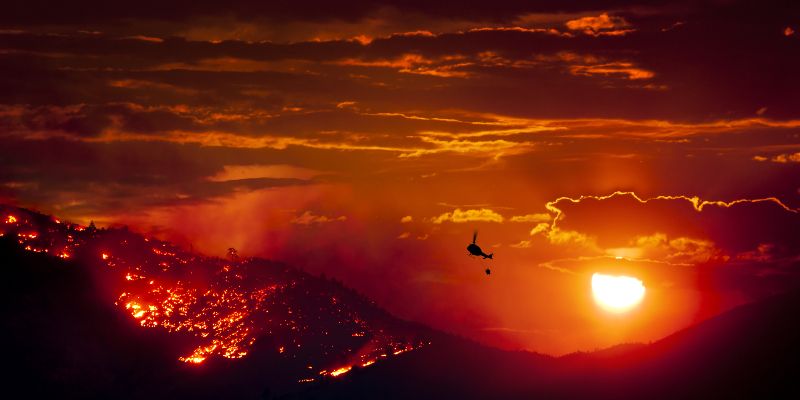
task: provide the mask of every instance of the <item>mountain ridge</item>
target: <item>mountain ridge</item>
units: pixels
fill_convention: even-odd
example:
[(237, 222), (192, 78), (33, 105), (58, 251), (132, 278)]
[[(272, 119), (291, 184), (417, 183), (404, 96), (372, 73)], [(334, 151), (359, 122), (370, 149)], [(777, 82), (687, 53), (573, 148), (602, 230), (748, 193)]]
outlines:
[[(800, 291), (789, 292), (734, 309), (649, 344), (621, 344), (611, 348), (556, 357), (524, 351), (504, 351), (415, 323), (396, 319), (359, 294), (337, 282), (313, 277), (281, 264), (258, 259), (225, 260), (186, 254), (173, 246), (120, 229), (98, 230), (68, 224), (49, 216), (0, 205), (0, 253), (7, 266), (0, 290), (4, 318), (0, 324), (2, 343), (10, 344), (5, 362), (5, 387), (27, 390), (38, 397), (123, 398), (422, 398), (643, 398), (747, 398), (752, 397), (789, 398), (800, 393), (800, 346), (794, 338), (800, 322)], [(234, 287), (259, 294), (259, 282), (277, 286), (287, 276), (294, 283), (269, 294), (285, 301), (299, 315), (305, 316), (284, 329), (261, 331), (242, 357), (225, 357), (226, 353), (210, 351), (199, 363), (178, 361), (189, 351), (209, 345), (202, 333), (222, 337), (238, 330), (189, 329), (180, 319), (172, 321), (148, 313), (159, 298), (151, 288), (167, 281), (188, 289), (201, 284), (215, 289)], [(217, 297), (201, 297), (183, 312), (189, 320), (208, 311), (238, 312), (227, 305), (208, 307)], [(299, 350), (287, 351), (286, 332), (303, 331), (307, 325)], [(113, 245), (122, 241), (137, 254), (124, 258)], [(363, 324), (337, 318), (355, 316), (363, 320)], [(181, 329), (158, 328), (166, 322)], [(241, 283), (246, 275), (256, 282)], [(190, 313), (196, 303), (205, 305)], [(135, 300), (140, 308), (127, 307)], [(294, 306), (308, 300), (306, 307)]]

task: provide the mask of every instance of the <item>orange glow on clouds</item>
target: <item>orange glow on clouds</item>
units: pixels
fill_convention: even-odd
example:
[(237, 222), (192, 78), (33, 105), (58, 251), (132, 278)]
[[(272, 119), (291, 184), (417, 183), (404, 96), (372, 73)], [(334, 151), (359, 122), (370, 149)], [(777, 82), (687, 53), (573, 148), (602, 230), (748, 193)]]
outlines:
[[(110, 15), (84, 26), (94, 16), (83, 16), (57, 29), (49, 22), (1, 32), (12, 83), (0, 105), (1, 159), (0, 198), (85, 224), (124, 225), (208, 255), (224, 256), (232, 246), (242, 258), (263, 257), (344, 282), (393, 314), (498, 346), (557, 354), (633, 341), (651, 341), (733, 306), (785, 288), (800, 256), (797, 236), (800, 177), (798, 81), (788, 66), (797, 65), (797, 26), (784, 16), (738, 1), (680, 7), (561, 7), (522, 1), (512, 9), (496, 6), (442, 7), (334, 7), (341, 15), (306, 20), (307, 9), (259, 23), (263, 9), (244, 19), (222, 12), (182, 19), (174, 26), (162, 19), (132, 24)], [(593, 273), (635, 277), (648, 285), (640, 306), (611, 328), (586, 287)], [(34, 251), (59, 255), (63, 247), (48, 246), (46, 232), (22, 230), (11, 239)], [(124, 284), (142, 286), (147, 293), (168, 283), (153, 274), (134, 270), (119, 272)], [(486, 278), (487, 261), (468, 258), (463, 250), (476, 229), (482, 249), (497, 255)], [(175, 268), (176, 251), (153, 245), (148, 255), (161, 257), (155, 269)], [(107, 246), (92, 256), (119, 268), (122, 254)], [(2, 211), (3, 232), (26, 217), (16, 211)], [(224, 352), (227, 341), (212, 350), (183, 354), (189, 361)], [(139, 321), (164, 323), (145, 309)], [(759, 24), (748, 23), (758, 8)], [(724, 54), (748, 54), (732, 60)]]

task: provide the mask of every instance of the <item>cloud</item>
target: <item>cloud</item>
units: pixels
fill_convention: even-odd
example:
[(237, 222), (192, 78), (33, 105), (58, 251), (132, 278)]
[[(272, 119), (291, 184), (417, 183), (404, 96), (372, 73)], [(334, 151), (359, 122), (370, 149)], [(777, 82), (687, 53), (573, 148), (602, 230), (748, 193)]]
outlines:
[[(530, 230), (529, 234), (532, 236), (541, 235), (545, 237), (550, 244), (559, 245), (575, 245), (592, 249), (595, 252), (597, 248), (596, 239), (585, 234), (574, 230), (563, 230), (554, 226), (555, 220), (552, 225), (545, 222), (540, 222)], [(521, 241), (518, 245), (511, 247), (525, 248), (518, 246), (522, 244), (527, 245), (524, 247), (530, 247), (531, 241)]]
[(575, 245), (595, 249), (597, 248), (596, 239), (584, 233), (573, 230), (564, 230), (557, 228), (551, 228), (546, 224), (539, 224), (531, 230), (530, 234), (533, 236), (540, 233), (545, 236), (550, 243), (556, 245)]
[(532, 242), (529, 240), (523, 240), (515, 244), (511, 244), (510, 247), (515, 248), (519, 248), (521, 249), (528, 248), (532, 247)]
[(220, 182), (246, 179), (271, 178), (309, 179), (322, 173), (319, 171), (288, 165), (262, 165), (256, 164), (254, 165), (224, 165), (223, 170), (209, 177), (208, 180)]
[(466, 57), (459, 55), (445, 55), (435, 59), (430, 59), (418, 54), (409, 53), (400, 55), (395, 58), (391, 59), (365, 60), (361, 59), (346, 59), (335, 61), (335, 64), (346, 66), (369, 67), (389, 68), (396, 69), (399, 73), (403, 73), (436, 76), (446, 78), (464, 78), (468, 76), (468, 72), (461, 70), (464, 67), (472, 64)]
[(309, 185), (313, 181), (288, 177), (242, 176), (236, 179), (214, 181), (207, 178), (222, 173), (226, 164), (275, 160), (277, 164), (285, 164), (294, 160), (272, 156), (268, 151), (239, 152), (226, 149), (158, 142), (102, 142), (69, 140), (62, 138), (31, 140), (5, 137), (0, 152), (0, 190), (22, 201), (68, 218), (82, 218), (91, 215), (125, 212), (138, 212), (153, 207), (206, 202), (240, 193), (272, 188)]
[(632, 80), (642, 80), (654, 78), (655, 73), (651, 71), (635, 67), (631, 62), (613, 62), (611, 63), (588, 65), (573, 65), (569, 66), (569, 70), (573, 75), (592, 76), (622, 77)]
[(471, 222), (493, 222), (500, 223), (504, 221), (503, 216), (492, 210), (487, 208), (462, 210), (458, 208), (451, 212), (446, 212), (430, 220), (435, 224), (441, 224), (444, 222), (462, 223)]
[(531, 229), (530, 234), (532, 236), (545, 232), (549, 231), (551, 229), (551, 225), (547, 223), (538, 223), (535, 227)]
[(800, 256), (798, 238), (791, 233), (800, 227), (800, 212), (773, 197), (725, 201), (703, 200), (694, 196), (658, 196), (643, 198), (631, 192), (616, 192), (606, 196), (581, 196), (577, 198), (563, 197), (547, 203), (546, 208), (555, 215), (551, 223), (540, 222), (530, 232), (531, 236), (542, 235), (555, 245), (576, 244), (583, 247), (591, 254), (603, 254), (631, 259), (651, 259), (678, 265), (693, 265), (711, 263), (726, 263), (747, 258), (754, 261), (753, 254), (766, 254), (758, 248), (771, 247), (772, 262), (790, 262)]
[(597, 16), (589, 16), (567, 21), (565, 24), (568, 29), (575, 31), (581, 31), (590, 35), (623, 35), (632, 32), (632, 30), (624, 29), (620, 29), (630, 26), (628, 22), (624, 18), (617, 16), (611, 16), (607, 13), (603, 13)]
[(761, 162), (768, 161), (785, 164), (786, 163), (800, 163), (800, 151), (795, 153), (778, 154), (771, 157), (757, 155), (753, 157), (753, 160)]
[(292, 224), (309, 225), (320, 224), (334, 222), (340, 222), (348, 220), (346, 216), (332, 217), (321, 215), (317, 215), (310, 211), (306, 211), (301, 215), (296, 217), (289, 222), (294, 223)]
[[(639, 236), (633, 239), (631, 243), (635, 252), (631, 256), (625, 258), (641, 258), (665, 260), (671, 263), (680, 263), (690, 265), (705, 263), (715, 259), (724, 260), (720, 250), (710, 240), (706, 240), (686, 237), (669, 238), (665, 233), (655, 233), (651, 235)], [(615, 254), (611, 250), (609, 254)]]
[(402, 223), (409, 223), (413, 221), (413, 217), (409, 215), (401, 218), (400, 221)]
[(534, 214), (528, 214), (524, 215), (512, 216), (510, 219), (511, 222), (543, 222), (551, 220), (551, 215), (546, 213), (538, 213)]

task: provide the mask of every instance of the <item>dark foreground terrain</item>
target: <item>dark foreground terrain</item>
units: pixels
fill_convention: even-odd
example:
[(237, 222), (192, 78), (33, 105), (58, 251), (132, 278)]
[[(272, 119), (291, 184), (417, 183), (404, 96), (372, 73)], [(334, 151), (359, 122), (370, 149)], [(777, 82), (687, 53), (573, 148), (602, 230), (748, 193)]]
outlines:
[(65, 259), (23, 250), (13, 238), (4, 237), (0, 239), (0, 255), (3, 277), (0, 281), (0, 338), (3, 348), (3, 385), (7, 393), (17, 393), (29, 398), (283, 398), (354, 399), (390, 398), (403, 399), (475, 398), (491, 399), (536, 398), (580, 398), (603, 399), (636, 398), (800, 398), (800, 312), (800, 292), (787, 293), (736, 309), (651, 344), (623, 346), (603, 351), (553, 358), (532, 353), (500, 351), (467, 340), (416, 327), (431, 343), (365, 367), (356, 366), (340, 377), (317, 377), (312, 383), (299, 382), (315, 353), (289, 357), (274, 350), (274, 338), (265, 336), (256, 341), (245, 358), (210, 357), (198, 366), (178, 361), (175, 354), (196, 338), (184, 333), (142, 328), (139, 323), (107, 300), (96, 276), (77, 259)]
[(440, 398), (513, 399), (517, 398), (656, 399), (714, 398), (727, 399), (800, 399), (800, 345), (797, 340), (800, 323), (800, 293), (793, 292), (737, 308), (649, 345), (626, 345), (593, 353), (580, 353), (557, 358), (548, 358), (528, 353), (502, 351), (488, 348), (461, 339), (447, 338), (393, 361), (354, 373), (343, 380), (300, 394), (295, 398), (343, 399), (392, 398), (436, 399)]

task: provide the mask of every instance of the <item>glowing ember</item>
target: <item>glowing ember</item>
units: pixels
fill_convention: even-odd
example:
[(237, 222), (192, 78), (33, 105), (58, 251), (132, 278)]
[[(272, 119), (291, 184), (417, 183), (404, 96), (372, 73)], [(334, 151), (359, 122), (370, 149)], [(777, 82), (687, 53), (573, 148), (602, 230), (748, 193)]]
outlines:
[(330, 372), (329, 375), (333, 377), (337, 377), (344, 374), (348, 372), (352, 369), (352, 366), (346, 366), (337, 369)]
[[(135, 235), (126, 230), (104, 229), (89, 229), (69, 223), (57, 223), (55, 219), (6, 214), (0, 207), (0, 215), (7, 215), (6, 224), (12, 224), (6, 233), (15, 236), (19, 245), (27, 251), (51, 254), (56, 257), (81, 259), (80, 254), (98, 256), (109, 269), (104, 269), (118, 293), (115, 303), (142, 327), (163, 329), (169, 332), (189, 333), (198, 341), (191, 353), (177, 358), (187, 364), (199, 364), (214, 356), (232, 359), (245, 357), (258, 338), (269, 337), (277, 342), (277, 352), (287, 358), (307, 357), (309, 370), (320, 364), (342, 364), (342, 357), (347, 357), (349, 365), (318, 373), (323, 376), (337, 377), (350, 371), (354, 365), (366, 367), (385, 357), (419, 347), (422, 343), (409, 341), (410, 334), (397, 335), (391, 318), (374, 315), (373, 305), (338, 285), (283, 266), (256, 259), (224, 260), (200, 256), (164, 242)], [(312, 382), (316, 378), (307, 378), (299, 382)]]

